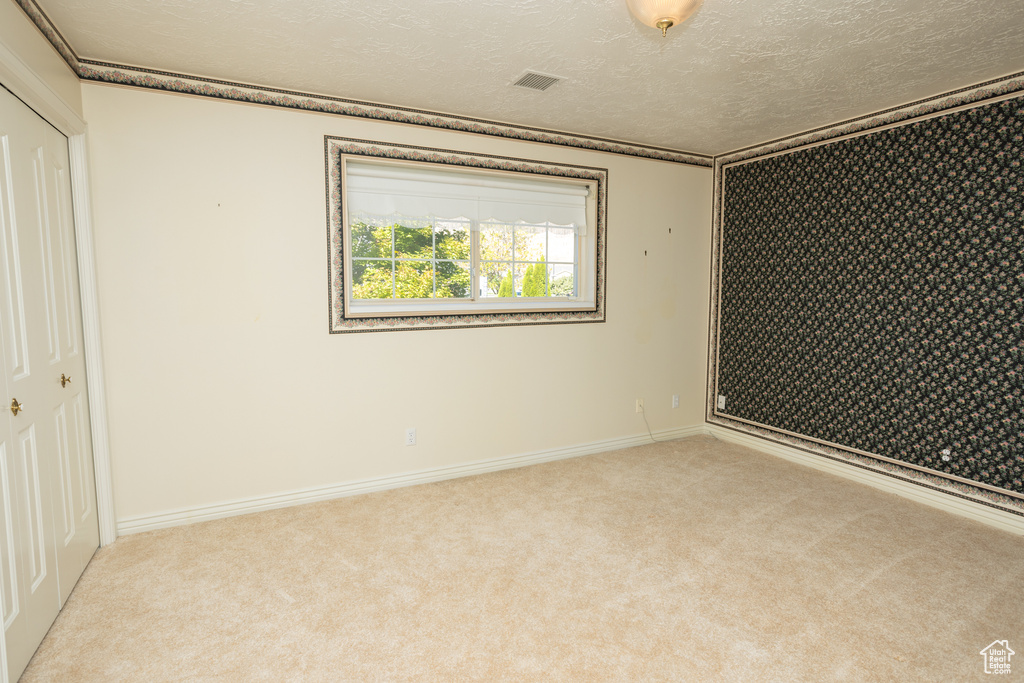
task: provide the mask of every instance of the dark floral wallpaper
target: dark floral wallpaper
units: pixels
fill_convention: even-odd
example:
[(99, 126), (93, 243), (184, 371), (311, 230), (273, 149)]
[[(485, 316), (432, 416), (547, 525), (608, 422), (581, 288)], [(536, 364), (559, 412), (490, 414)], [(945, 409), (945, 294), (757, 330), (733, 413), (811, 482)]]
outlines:
[(1015, 98), (847, 139), (726, 167), (723, 181), (721, 275), (717, 392), (728, 399), (722, 414), (1024, 494), (1024, 124), (1024, 98)]

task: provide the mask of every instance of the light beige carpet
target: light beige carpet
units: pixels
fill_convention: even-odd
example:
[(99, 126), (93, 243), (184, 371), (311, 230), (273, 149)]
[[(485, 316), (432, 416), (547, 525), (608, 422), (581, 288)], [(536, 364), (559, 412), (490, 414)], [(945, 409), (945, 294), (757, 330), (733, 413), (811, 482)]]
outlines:
[(828, 475), (705, 436), (479, 476), (123, 537), (97, 554), (22, 679), (26, 681), (393, 681), (637, 681), (670, 680), (784, 681), (985, 680), (980, 649), (999, 638), (1021, 653), (1009, 680), (1024, 677), (1024, 539)]

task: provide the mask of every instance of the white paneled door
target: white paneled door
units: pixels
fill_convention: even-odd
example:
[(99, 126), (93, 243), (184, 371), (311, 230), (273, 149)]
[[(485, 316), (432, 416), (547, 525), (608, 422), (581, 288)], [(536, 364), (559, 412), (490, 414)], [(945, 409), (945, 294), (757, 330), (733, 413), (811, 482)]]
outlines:
[(98, 546), (98, 529), (82, 335), (67, 139), (6, 90), (0, 87), (0, 317), (0, 348), (3, 360), (0, 437), (0, 589), (9, 681), (17, 680)]

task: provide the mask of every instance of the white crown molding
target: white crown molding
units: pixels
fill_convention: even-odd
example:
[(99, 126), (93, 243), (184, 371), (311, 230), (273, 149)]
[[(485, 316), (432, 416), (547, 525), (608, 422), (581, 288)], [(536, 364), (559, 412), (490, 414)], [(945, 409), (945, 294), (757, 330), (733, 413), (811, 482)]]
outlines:
[(83, 121), (46, 82), (42, 79), (12, 51), (5, 45), (0, 42), (0, 83), (67, 137), (84, 133), (85, 125)]
[[(217, 504), (179, 509), (157, 514), (123, 518), (117, 521), (118, 534), (128, 534), (309, 503), (492, 472), (649, 444), (652, 440), (648, 434), (604, 440), (563, 448), (391, 475), (242, 499)], [(654, 432), (655, 441), (668, 441), (707, 433), (704, 424)]]

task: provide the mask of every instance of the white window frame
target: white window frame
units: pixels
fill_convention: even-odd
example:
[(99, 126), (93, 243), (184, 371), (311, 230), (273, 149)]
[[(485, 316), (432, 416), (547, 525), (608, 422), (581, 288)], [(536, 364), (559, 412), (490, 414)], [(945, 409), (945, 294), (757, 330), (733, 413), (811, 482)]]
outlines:
[[(607, 170), (453, 152), (424, 155), (416, 148), (381, 144), (327, 137), (325, 141), (327, 159), (332, 332), (369, 331), (376, 329), (410, 329), (604, 321), (605, 204), (607, 193)], [(471, 229), (471, 299), (352, 299), (351, 265), (352, 258), (346, 175), (349, 160), (356, 160), (365, 168), (367, 163), (380, 163), (391, 169), (418, 168), (456, 172), (459, 177), (480, 173), (487, 182), (505, 177), (513, 181), (522, 178), (587, 187), (586, 227), (576, 232), (576, 295), (572, 297), (504, 298), (478, 297), (480, 266), (479, 230)]]

